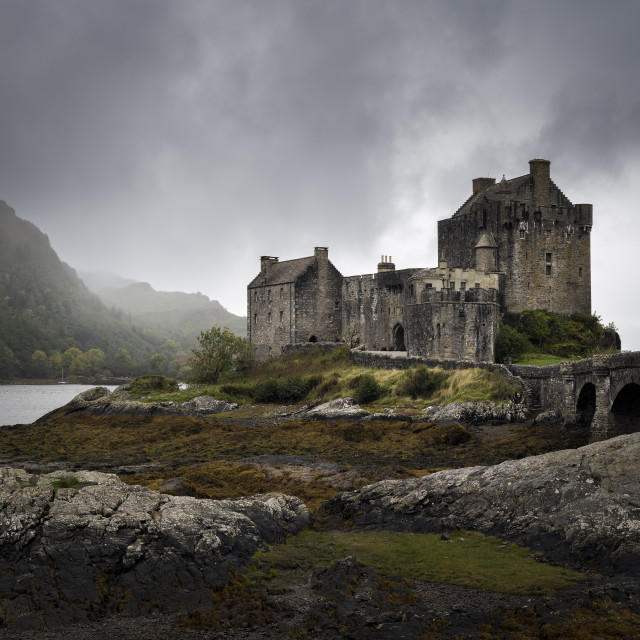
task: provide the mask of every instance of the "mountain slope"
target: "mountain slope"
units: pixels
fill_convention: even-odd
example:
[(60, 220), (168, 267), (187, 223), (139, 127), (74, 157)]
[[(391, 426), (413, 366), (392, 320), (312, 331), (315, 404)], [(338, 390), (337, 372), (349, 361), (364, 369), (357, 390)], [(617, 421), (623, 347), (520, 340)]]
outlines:
[(226, 310), (218, 301), (212, 300), (200, 293), (191, 294), (179, 292), (163, 292), (154, 290), (148, 283), (137, 283), (121, 288), (109, 288), (96, 292), (104, 303), (119, 309), (128, 314), (136, 325), (151, 328), (160, 335), (170, 338), (180, 343), (184, 350), (189, 350), (197, 346), (197, 338), (201, 331), (209, 330), (213, 325), (228, 328), (237, 335), (246, 337), (246, 318), (235, 315)]
[(50, 356), (54, 350), (61, 353), (73, 346), (83, 351), (96, 348), (104, 352), (108, 365), (117, 360), (118, 351), (124, 348), (134, 361), (143, 361), (154, 351), (154, 345), (141, 331), (133, 328), (123, 315), (107, 308), (95, 295), (90, 292), (72, 269), (61, 261), (51, 246), (47, 237), (33, 224), (19, 218), (5, 202), (0, 201), (0, 378), (33, 377), (42, 374), (32, 356), (37, 349)]

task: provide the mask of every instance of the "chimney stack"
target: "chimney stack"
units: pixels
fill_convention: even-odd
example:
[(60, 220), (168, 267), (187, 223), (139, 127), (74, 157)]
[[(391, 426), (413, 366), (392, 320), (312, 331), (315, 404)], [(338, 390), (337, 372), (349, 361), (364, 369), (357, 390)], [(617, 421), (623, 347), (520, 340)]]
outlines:
[(473, 195), (476, 195), (478, 193), (495, 184), (496, 181), (495, 178), (479, 177), (481, 178), (476, 178), (472, 180)]
[(392, 261), (392, 257), (383, 255), (382, 254), (380, 263), (377, 266), (378, 273), (382, 272), (395, 271), (395, 265)]
[(533, 183), (533, 189), (534, 205), (537, 207), (544, 207), (549, 205), (550, 199), (550, 161), (542, 159), (533, 159), (529, 161), (530, 167), (530, 173)]

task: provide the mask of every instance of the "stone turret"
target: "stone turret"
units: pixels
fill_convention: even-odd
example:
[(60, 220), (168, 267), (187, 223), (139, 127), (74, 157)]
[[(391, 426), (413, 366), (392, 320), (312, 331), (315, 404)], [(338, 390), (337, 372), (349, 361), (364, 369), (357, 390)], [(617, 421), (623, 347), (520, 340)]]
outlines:
[(496, 250), (497, 246), (495, 240), (492, 235), (488, 233), (484, 233), (478, 242), (475, 247), (476, 265), (477, 271), (491, 272), (496, 270)]

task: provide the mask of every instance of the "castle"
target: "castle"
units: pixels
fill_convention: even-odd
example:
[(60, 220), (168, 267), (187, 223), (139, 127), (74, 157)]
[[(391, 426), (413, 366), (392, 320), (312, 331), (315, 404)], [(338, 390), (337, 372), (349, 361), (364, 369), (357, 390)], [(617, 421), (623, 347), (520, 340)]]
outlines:
[(356, 340), (373, 350), (406, 350), (408, 355), (492, 363), (501, 314), (543, 309), (563, 314), (591, 311), (590, 242), (592, 204), (572, 204), (550, 178), (550, 161), (537, 159), (529, 161), (530, 173), (511, 179), (476, 178), (472, 182), (472, 194), (451, 217), (438, 222), (438, 267), (396, 270), (390, 256), (382, 256), (376, 273), (344, 277), (330, 261), (327, 247), (316, 247), (313, 256), (280, 262), (277, 257), (261, 256), (260, 272), (247, 287), (247, 336), (254, 344), (258, 361), (279, 356), (286, 345), (306, 342)]

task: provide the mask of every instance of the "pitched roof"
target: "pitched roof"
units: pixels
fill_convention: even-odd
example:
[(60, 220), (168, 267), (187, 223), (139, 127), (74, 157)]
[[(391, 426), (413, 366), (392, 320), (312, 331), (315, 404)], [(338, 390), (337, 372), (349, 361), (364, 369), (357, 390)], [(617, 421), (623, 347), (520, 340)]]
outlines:
[(479, 192), (473, 195), (455, 212), (454, 216), (463, 215), (470, 212), (473, 204), (481, 202), (485, 199), (488, 200), (501, 200), (500, 196), (505, 193), (514, 192), (528, 182), (530, 178), (530, 173), (525, 175), (508, 180), (504, 178), (499, 182), (491, 185)]
[(248, 286), (251, 288), (266, 285), (274, 285), (294, 282), (315, 263), (315, 256), (312, 256), (279, 262), (273, 262), (269, 265), (268, 272), (268, 279), (264, 282), (262, 272), (255, 277)]

